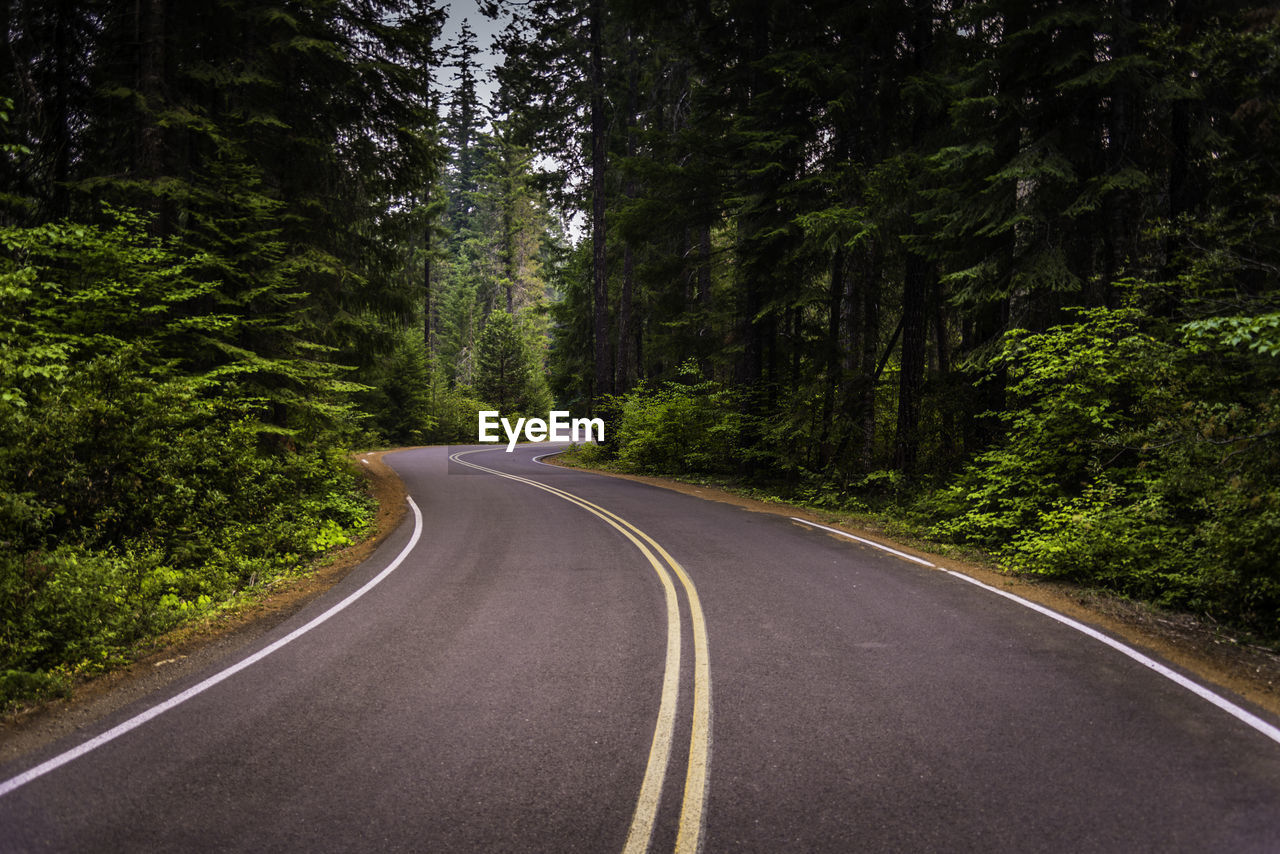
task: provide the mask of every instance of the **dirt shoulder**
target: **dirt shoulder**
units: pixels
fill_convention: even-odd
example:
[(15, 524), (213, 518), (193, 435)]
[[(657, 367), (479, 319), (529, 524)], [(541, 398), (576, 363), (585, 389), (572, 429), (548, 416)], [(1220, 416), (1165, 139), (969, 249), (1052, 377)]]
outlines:
[[(1270, 650), (1241, 642), (1221, 630), (1190, 615), (1159, 610), (1151, 606), (1077, 586), (998, 571), (994, 564), (941, 555), (891, 539), (881, 530), (832, 513), (819, 513), (807, 508), (758, 500), (716, 487), (686, 483), (670, 478), (631, 475), (588, 468), (595, 473), (643, 483), (733, 505), (755, 512), (794, 517), (824, 524), (923, 558), (943, 568), (959, 572), (984, 583), (1045, 606), (1101, 630), (1201, 680), (1231, 692), (1273, 715), (1280, 716), (1280, 656)], [(556, 463), (556, 457), (546, 457), (543, 462)]]
[(77, 684), (70, 699), (51, 701), (12, 713), (0, 719), (0, 762), (8, 761), (87, 726), (130, 703), (253, 643), (341, 580), (358, 564), (370, 557), (382, 540), (397, 528), (406, 511), (405, 488), (397, 474), (382, 460), (383, 451), (359, 454), (355, 457), (368, 478), (369, 490), (379, 506), (370, 534), (358, 543), (329, 553), (307, 573), (274, 581), (255, 598), (210, 618), (180, 627), (152, 641), (129, 666)]

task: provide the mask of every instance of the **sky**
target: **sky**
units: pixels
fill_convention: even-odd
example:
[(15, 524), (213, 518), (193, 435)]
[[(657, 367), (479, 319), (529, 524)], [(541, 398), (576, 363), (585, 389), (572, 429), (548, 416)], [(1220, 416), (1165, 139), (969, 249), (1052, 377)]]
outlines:
[[(511, 14), (504, 11), (498, 20), (487, 19), (479, 10), (479, 0), (451, 0), (448, 4), (448, 17), (441, 37), (445, 45), (455, 41), (464, 19), (469, 21), (471, 29), (477, 35), (476, 44), (479, 49), (475, 59), (481, 70), (478, 76), (477, 87), (481, 100), (487, 105), (497, 85), (487, 74), (501, 59), (490, 51), (494, 37), (503, 29)], [(575, 244), (583, 240), (585, 217), (571, 212), (567, 221), (563, 223), (569, 240)], [(438, 78), (439, 85), (445, 89), (452, 88), (452, 69), (441, 69)], [(549, 161), (542, 157), (535, 161), (536, 168), (548, 168)], [(499, 7), (506, 4), (499, 0)]]
[[(456, 39), (464, 19), (468, 21), (472, 30), (477, 35), (476, 44), (480, 51), (475, 58), (482, 69), (476, 83), (482, 102), (488, 103), (496, 85), (489, 77), (488, 72), (499, 60), (489, 51), (494, 38), (504, 27), (509, 15), (504, 15), (497, 20), (491, 20), (480, 13), (478, 0), (451, 0), (448, 4), (448, 19), (441, 37), (446, 45), (453, 43)], [(443, 69), (439, 81), (441, 85), (447, 88), (451, 87), (452, 69)]]

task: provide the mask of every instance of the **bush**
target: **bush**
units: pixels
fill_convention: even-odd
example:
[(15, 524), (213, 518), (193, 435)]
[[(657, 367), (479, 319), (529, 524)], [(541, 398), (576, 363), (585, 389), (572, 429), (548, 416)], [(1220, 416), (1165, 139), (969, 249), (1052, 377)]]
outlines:
[(709, 382), (693, 385), (670, 382), (657, 386), (642, 386), (615, 400), (617, 414), (612, 439), (618, 465), (627, 471), (657, 473), (718, 473), (732, 471), (738, 462), (737, 450), (742, 421), (730, 393)]
[(0, 458), (0, 671), (5, 671), (5, 702), (27, 695), (42, 696), (57, 679), (99, 671), (124, 660), (137, 642), (228, 601), (241, 591), (290, 572), (322, 550), (346, 542), (369, 522), (372, 507), (343, 453), (336, 449), (291, 449), (262, 441), (263, 427), (247, 404), (204, 398), (202, 383), (191, 378), (158, 376), (127, 349), (68, 367), (61, 385), (33, 395), (4, 424), (6, 443)]
[(1041, 515), (1065, 501), (1083, 495), (1099, 474), (1126, 460), (1132, 442), (1158, 410), (1169, 406), (1161, 391), (1170, 385), (1170, 348), (1139, 330), (1137, 312), (1100, 309), (1081, 313), (1080, 322), (1035, 335), (1011, 333), (1002, 359), (1010, 373), (1010, 396), (1004, 419), (1008, 436), (1003, 445), (978, 455), (950, 485), (925, 501), (931, 515), (937, 518), (931, 534), (942, 539), (956, 539), (991, 547), (1000, 547), (1020, 532), (1037, 526)]
[(1104, 479), (1075, 498), (1065, 500), (1041, 513), (1036, 526), (1016, 535), (1001, 552), (1006, 565), (1015, 570), (1037, 573), (1102, 587), (1167, 606), (1188, 607), (1205, 602), (1206, 584), (1198, 562), (1203, 555), (1203, 544), (1198, 544), (1161, 495), (1144, 491), (1132, 496)]
[(23, 700), (39, 699), (40, 700), (70, 696), (71, 690), (70, 680), (60, 673), (30, 672), (9, 670), (0, 672), (0, 710)]
[(1078, 322), (1037, 335), (1013, 335), (1004, 356), (1011, 378), (1004, 443), (978, 456), (948, 486), (921, 499), (916, 508), (929, 520), (933, 537), (988, 547), (1010, 568), (1068, 579), (1172, 606), (1195, 609), (1274, 637), (1280, 630), (1280, 397), (1273, 357), (1232, 351), (1229, 343), (1167, 330), (1145, 331), (1137, 311), (1098, 309), (1081, 313)]

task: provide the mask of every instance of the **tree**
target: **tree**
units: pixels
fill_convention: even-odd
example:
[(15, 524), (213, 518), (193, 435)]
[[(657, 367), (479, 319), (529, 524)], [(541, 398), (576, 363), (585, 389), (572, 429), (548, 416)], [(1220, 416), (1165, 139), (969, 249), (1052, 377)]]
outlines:
[(456, 72), (451, 76), (454, 83), (445, 129), (451, 156), (446, 190), (449, 200), (446, 216), (452, 233), (465, 232), (470, 226), (471, 194), (475, 192), (475, 176), (477, 168), (476, 146), (481, 130), (482, 106), (478, 100), (475, 56), (479, 52), (475, 35), (468, 20), (464, 19), (456, 43), (451, 47), (450, 66)]
[(523, 411), (530, 400), (531, 359), (528, 348), (511, 315), (500, 308), (489, 315), (477, 347), (475, 377), (475, 388), (481, 398), (497, 407), (500, 412)]
[[(559, 193), (562, 204), (575, 196), (592, 199), (589, 217), (592, 247), (592, 290), (593, 401), (614, 391), (614, 378), (607, 281), (606, 187), (608, 128), (605, 43), (607, 10), (603, 0), (534, 0), (519, 13), (500, 41), (505, 54), (497, 75), (502, 86), (499, 106), (514, 117), (521, 141), (557, 155), (574, 182), (560, 181), (567, 189)], [(579, 138), (580, 121), (586, 124), (586, 135)]]

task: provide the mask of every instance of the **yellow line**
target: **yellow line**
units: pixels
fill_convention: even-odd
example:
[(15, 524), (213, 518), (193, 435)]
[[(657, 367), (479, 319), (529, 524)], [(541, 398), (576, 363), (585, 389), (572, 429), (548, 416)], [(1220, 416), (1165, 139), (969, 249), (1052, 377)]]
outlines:
[(711, 742), (711, 710), (710, 675), (705, 622), (696, 590), (677, 563), (675, 567), (689, 596), (695, 652), (693, 725), (679, 829), (675, 849), (676, 854), (696, 854), (700, 851), (703, 837)]
[(464, 461), (461, 457), (478, 451), (453, 453), (450, 459), (460, 464), (530, 485), (556, 495), (587, 510), (623, 533), (647, 558), (663, 582), (667, 597), (668, 625), (668, 647), (662, 699), (647, 769), (623, 854), (640, 854), (648, 850), (669, 758), (677, 695), (680, 640), (679, 618), (674, 588), (669, 575), (637, 537), (648, 543), (677, 575), (689, 601), (694, 643), (694, 693), (692, 731), (680, 821), (675, 850), (677, 854), (696, 854), (702, 847), (711, 742), (711, 687), (706, 622), (695, 586), (683, 567), (660, 545), (645, 533), (621, 517), (576, 495), (541, 482)]
[(689, 757), (679, 830), (675, 850), (676, 854), (695, 854), (700, 851), (703, 836), (711, 742), (711, 687), (706, 624), (696, 587), (681, 565), (664, 548), (643, 532), (632, 528), (660, 554), (680, 579), (689, 600), (695, 652), (693, 721)]

